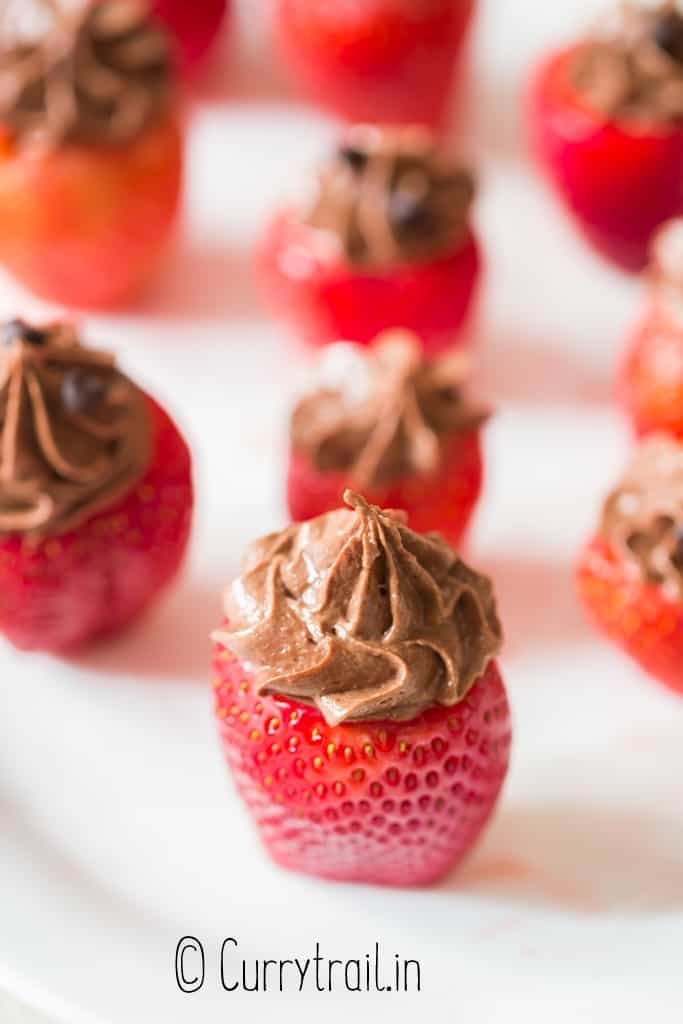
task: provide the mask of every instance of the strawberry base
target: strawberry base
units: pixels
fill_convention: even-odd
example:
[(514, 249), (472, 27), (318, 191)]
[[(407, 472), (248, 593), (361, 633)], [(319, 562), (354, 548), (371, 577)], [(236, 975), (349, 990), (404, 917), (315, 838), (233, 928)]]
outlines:
[(641, 270), (648, 261), (650, 242), (655, 231), (665, 221), (683, 212), (683, 127), (651, 123), (608, 121), (590, 107), (571, 83), (569, 70), (581, 46), (573, 46), (554, 54), (542, 64), (533, 81), (530, 97), (530, 128), (532, 148), (540, 165), (589, 242), (607, 259), (628, 271)]
[(315, 347), (343, 340), (368, 345), (387, 328), (400, 327), (410, 330), (419, 336), (427, 354), (434, 354), (451, 346), (462, 337), (464, 327), (473, 308), (481, 271), (481, 257), (474, 235), (470, 232), (457, 251), (427, 263), (396, 267), (386, 271), (366, 271), (333, 259), (320, 251), (320, 234), (304, 225), (288, 210), (273, 219), (257, 254), (257, 264), (266, 300), (276, 314), (282, 316), (305, 342)]
[(201, 0), (192, 4), (185, 0), (153, 0), (152, 9), (157, 16), (169, 29), (176, 43), (179, 65), (182, 73), (191, 77), (207, 56), (218, 34), (229, 7), (228, 0)]
[(664, 311), (653, 306), (637, 328), (629, 344), (619, 373), (618, 398), (638, 436), (661, 431), (683, 440), (683, 324), (677, 326)]
[(412, 5), (391, 0), (358, 0), (344, 4), (341, 17), (335, 5), (313, 0), (279, 0), (276, 9), (276, 36), (285, 61), (303, 91), (313, 102), (350, 121), (374, 123), (425, 123), (435, 126), (441, 121), (447, 108), (451, 88), (474, 10), (474, 0), (420, 0)]
[(629, 572), (623, 561), (610, 545), (598, 538), (589, 543), (581, 554), (577, 569), (577, 582), (579, 595), (590, 619), (599, 630), (628, 654), (650, 675), (683, 696), (683, 604), (670, 601), (659, 587), (644, 582)]
[(170, 236), (179, 202), (182, 176), (182, 137), (177, 119), (170, 118), (155, 125), (134, 141), (122, 146), (94, 147), (71, 145), (42, 152), (18, 150), (8, 139), (0, 139), (0, 261), (19, 282), (44, 299), (75, 307), (104, 308), (119, 305), (138, 291), (151, 275)]
[[(455, 436), (448, 445), (438, 474), (429, 477), (419, 476), (398, 480), (383, 490), (363, 494), (369, 502), (381, 508), (401, 509), (406, 512), (410, 528), (421, 533), (437, 531), (455, 547), (459, 547), (467, 530), (482, 488), (483, 468), (479, 432), (475, 430)], [(291, 518), (295, 521), (305, 521), (343, 506), (343, 493), (351, 484), (347, 475), (340, 472), (319, 472), (305, 455), (294, 453), (290, 455), (287, 485), (287, 499)]]
[(224, 750), (238, 789), (254, 819), (263, 842), (271, 857), (285, 868), (337, 880), (401, 886), (428, 884), (442, 877), (465, 856), (489, 819), (506, 774), (511, 736), (509, 710), (504, 687), (494, 662), (462, 701), (452, 708), (434, 707), (410, 722), (366, 722), (329, 727), (316, 709), (286, 698), (256, 695), (249, 669), (230, 652), (217, 646), (214, 659), (215, 708)]
[(126, 497), (74, 530), (32, 545), (15, 535), (0, 539), (0, 632), (19, 649), (69, 653), (96, 639), (120, 630), (143, 611), (175, 575), (181, 564), (189, 536), (192, 507), (191, 461), (186, 444), (167, 413), (149, 399), (154, 435), (154, 450), (150, 469)]

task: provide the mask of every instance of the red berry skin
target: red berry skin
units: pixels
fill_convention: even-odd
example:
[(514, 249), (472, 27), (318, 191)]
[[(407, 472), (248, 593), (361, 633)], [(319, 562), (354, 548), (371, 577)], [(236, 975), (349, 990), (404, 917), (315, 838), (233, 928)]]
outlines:
[(295, 333), (310, 346), (317, 347), (343, 340), (368, 345), (387, 328), (400, 327), (413, 331), (421, 340), (426, 354), (433, 355), (464, 339), (465, 324), (473, 310), (481, 269), (481, 259), (478, 245), (471, 230), (458, 250), (430, 262), (394, 267), (387, 270), (368, 270), (352, 266), (321, 251), (319, 233), (305, 226), (290, 212), (284, 211), (273, 219), (257, 252), (257, 266), (265, 299), (275, 314), (288, 321)]
[(619, 371), (618, 384), (618, 398), (638, 437), (654, 432), (663, 432), (683, 440), (683, 325), (678, 326), (654, 304), (648, 311), (631, 338)]
[(130, 143), (114, 146), (88, 147), (74, 144), (40, 152), (20, 150), (0, 132), (0, 261), (17, 280), (40, 297), (69, 306), (88, 308), (107, 308), (120, 305), (137, 293), (153, 272), (169, 238), (178, 208), (182, 181), (182, 139), (178, 119), (169, 116)]
[(335, 880), (406, 886), (434, 883), (465, 857), (490, 817), (507, 771), (511, 736), (509, 706), (496, 663), (492, 662), (464, 699), (455, 707), (432, 707), (411, 722), (382, 721), (328, 726), (317, 710), (287, 698), (256, 695), (248, 668), (223, 647), (216, 648), (214, 658), (215, 707), (224, 750), (239, 790), (273, 859), (286, 868)]
[[(456, 549), (461, 546), (480, 494), (483, 480), (483, 462), (478, 429), (455, 435), (447, 446), (439, 472), (431, 477), (419, 476), (397, 480), (388, 487), (375, 493), (364, 493), (369, 502), (381, 508), (401, 509), (406, 512), (410, 528), (421, 533), (437, 531)], [(304, 521), (338, 508), (343, 504), (343, 493), (352, 483), (342, 472), (319, 472), (304, 454), (293, 452), (290, 457), (287, 485), (287, 498), (291, 518), (295, 521)]]
[(425, 123), (434, 126), (443, 118), (475, 4), (472, 0), (327, 0), (276, 0), (276, 37), (283, 57), (304, 93), (316, 104), (350, 121), (388, 123)]
[(181, 73), (191, 78), (206, 58), (228, 12), (229, 6), (227, 0), (197, 0), (191, 3), (186, 0), (153, 0), (152, 10), (167, 27), (176, 43), (179, 66)]
[(71, 653), (94, 640), (119, 631), (140, 614), (176, 574), (181, 565), (190, 532), (193, 498), (190, 456), (187, 445), (166, 412), (149, 399), (154, 433), (154, 451), (151, 465), (143, 479), (124, 498), (75, 529), (32, 546), (15, 534), (0, 541), (0, 630), (17, 648), (63, 654)]
[(623, 560), (613, 548), (602, 539), (596, 538), (587, 545), (581, 553), (577, 569), (577, 583), (579, 595), (589, 618), (600, 631), (621, 648), (650, 675), (683, 696), (683, 604), (669, 600), (659, 587), (646, 583), (629, 571)]
[(642, 122), (630, 126), (605, 120), (588, 105), (571, 83), (569, 70), (579, 48), (574, 46), (554, 54), (541, 65), (532, 82), (529, 110), (531, 145), (538, 162), (586, 238), (603, 257), (627, 271), (638, 271), (647, 264), (651, 238), (660, 224), (683, 212), (683, 132), (681, 127)]

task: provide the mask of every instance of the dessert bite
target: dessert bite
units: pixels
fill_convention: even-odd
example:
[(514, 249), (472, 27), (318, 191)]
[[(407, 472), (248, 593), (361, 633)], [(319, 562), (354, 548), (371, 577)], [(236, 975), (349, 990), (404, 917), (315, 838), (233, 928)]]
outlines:
[(48, 300), (79, 307), (109, 307), (129, 299), (151, 275), (172, 229), (180, 197), (182, 170), (182, 138), (174, 102), (171, 52), (165, 32), (137, 0), (102, 0), (71, 10), (50, 2), (46, 19), (37, 23), (27, 37), (23, 28), (12, 34), (12, 18), (3, 19), (0, 31), (0, 261), (22, 284)]
[(351, 128), (333, 158), (320, 172), (316, 196), (307, 211), (288, 207), (277, 214), (268, 228), (257, 256), (266, 295), (276, 313), (282, 315), (305, 341), (314, 346), (345, 340), (367, 344), (386, 328), (403, 327), (417, 333), (427, 353), (436, 352), (463, 338), (463, 327), (472, 308), (480, 275), (480, 253), (469, 219), (475, 190), (473, 177), (444, 153), (430, 133), (420, 128), (387, 129), (367, 125)]
[(346, 488), (361, 491), (373, 505), (404, 510), (409, 527), (420, 532), (439, 531), (453, 546), (460, 546), (481, 492), (483, 473), (480, 430), (489, 413), (468, 398), (466, 387), (469, 374), (469, 359), (459, 350), (426, 362), (417, 338), (408, 332), (394, 330), (381, 335), (369, 349), (342, 343), (328, 348), (321, 359), (317, 387), (298, 402), (291, 417), (287, 495), (291, 518), (296, 521), (313, 518), (340, 506)]
[(683, 446), (670, 438), (654, 435), (641, 443), (627, 472), (605, 503), (597, 533), (580, 555), (577, 586), (588, 616), (601, 631), (641, 665), (645, 671), (672, 689), (683, 694)]
[(674, 2), (651, 4), (623, 3), (608, 22), (574, 44), (550, 55), (539, 68), (532, 86), (530, 110), (532, 144), (542, 167), (584, 234), (602, 255), (626, 270), (640, 270), (647, 262), (649, 245), (654, 232), (665, 221), (683, 212), (683, 193), (679, 187), (683, 169), (683, 15)]
[(397, 885), (425, 884), (439, 879), (463, 858), (489, 819), (507, 771), (510, 741), (510, 717), (505, 691), (495, 660), (502, 637), (490, 581), (465, 565), (450, 546), (437, 535), (421, 535), (406, 527), (403, 514), (376, 508), (349, 491), (345, 507), (256, 541), (248, 550), (241, 575), (225, 596), (226, 623), (214, 634), (215, 707), (224, 748), (238, 788), (273, 859), (287, 868), (338, 880)]
[(474, 0), (353, 0), (341, 3), (336, 0), (278, 0), (275, 6), (276, 36), (283, 57), (305, 94), (314, 102), (351, 121), (399, 122), (436, 124), (444, 118), (475, 6)]
[(647, 301), (645, 310), (629, 340), (619, 373), (618, 397), (638, 437), (658, 430), (683, 440), (683, 217), (666, 224), (655, 236), (647, 284)]
[(84, 346), (73, 326), (63, 322), (40, 328), (16, 319), (0, 328), (0, 632), (18, 648), (64, 653), (74, 651), (97, 637), (117, 631), (139, 614), (173, 578), (181, 563), (189, 535), (193, 499), (190, 458), (186, 444), (166, 412), (118, 369), (112, 355)]

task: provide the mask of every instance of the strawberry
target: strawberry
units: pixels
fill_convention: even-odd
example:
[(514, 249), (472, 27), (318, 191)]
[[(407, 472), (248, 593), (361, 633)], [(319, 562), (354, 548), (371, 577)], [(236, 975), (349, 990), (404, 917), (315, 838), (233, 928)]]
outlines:
[(284, 867), (332, 879), (402, 886), (433, 883), (464, 858), (491, 815), (507, 771), (510, 741), (510, 716), (505, 690), (493, 656), (501, 638), (489, 583), (460, 562), (444, 540), (411, 532), (396, 513), (383, 513), (347, 491), (345, 499), (355, 511), (339, 510), (256, 543), (247, 555), (242, 576), (226, 597), (227, 621), (215, 637), (213, 668), (215, 708), (225, 753), (238, 788), (273, 859)]
[(479, 429), (488, 414), (470, 401), (463, 386), (469, 371), (469, 361), (456, 351), (427, 362), (421, 352), (418, 339), (408, 332), (391, 331), (379, 337), (369, 349), (344, 344), (327, 348), (318, 368), (319, 386), (300, 399), (291, 418), (287, 493), (290, 515), (294, 521), (309, 520), (339, 507), (347, 487), (362, 489), (372, 505), (403, 510), (409, 526), (420, 533), (438, 532), (455, 547), (460, 546), (482, 489), (483, 471)]
[(246, 666), (219, 645), (214, 658), (215, 701), (220, 733), (238, 789), (252, 814), (269, 854), (284, 867), (333, 879), (401, 886), (432, 883), (458, 864), (476, 840), (492, 811), (507, 770), (510, 740), (509, 708), (499, 672), (493, 662), (459, 706), (428, 710), (410, 723), (372, 722), (328, 727), (319, 712), (298, 702), (279, 697), (259, 697)]
[[(169, 57), (164, 36), (135, 6), (122, 0), (104, 0), (86, 9), (75, 22), (65, 12), (46, 39), (34, 44), (30, 61), (21, 47), (5, 49), (0, 58), (3, 81), (16, 83), (0, 99), (0, 262), (26, 287), (48, 300), (79, 307), (107, 307), (122, 303), (142, 287), (154, 269), (170, 235), (179, 203), (182, 173), (182, 138), (178, 118), (169, 101)], [(116, 62), (131, 42), (137, 45), (139, 66)], [(92, 99), (100, 85), (99, 72), (107, 76), (107, 101)], [(32, 108), (29, 97), (45, 95), (44, 107)], [(73, 61), (57, 59), (57, 53), (74, 52)]]
[(675, 691), (683, 694), (683, 446), (662, 436), (654, 436), (641, 445), (627, 474), (605, 504), (600, 529), (580, 553), (577, 568), (578, 592), (588, 616), (600, 631), (620, 647), (650, 675)]
[(678, 218), (660, 230), (656, 236), (651, 260), (649, 293), (646, 310), (630, 339), (619, 370), (618, 397), (638, 436), (659, 431), (683, 438), (683, 221)]
[[(437, 531), (456, 548), (462, 545), (481, 492), (483, 480), (483, 461), (478, 430), (473, 430), (452, 438), (445, 450), (437, 474), (399, 478), (378, 492), (368, 491), (367, 498), (373, 504), (406, 512), (408, 526), (421, 533)], [(287, 482), (287, 499), (291, 518), (295, 521), (307, 520), (339, 507), (343, 494), (350, 482), (347, 474), (338, 471), (319, 472), (306, 456), (293, 451), (290, 455)]]
[(176, 43), (180, 68), (184, 74), (191, 75), (204, 61), (212, 46), (229, 11), (229, 0), (202, 0), (198, 3), (189, 3), (185, 0), (152, 0), (152, 11), (169, 29)]
[(418, 335), (426, 352), (432, 355), (467, 337), (465, 330), (475, 306), (482, 261), (469, 214), (474, 188), (471, 177), (438, 151), (433, 136), (413, 130), (380, 130), (363, 126), (351, 130), (323, 171), (313, 211), (283, 209), (270, 221), (255, 256), (266, 300), (304, 342), (315, 347), (343, 340), (369, 345), (384, 329), (404, 327)]
[(434, 124), (443, 117), (457, 65), (474, 9), (473, 0), (329, 0), (276, 0), (276, 32), (282, 54), (305, 93), (315, 102), (351, 121), (422, 123)]
[(539, 163), (586, 238), (601, 255), (627, 271), (639, 270), (646, 264), (651, 237), (660, 224), (683, 211), (683, 108), (672, 104), (672, 97), (681, 96), (683, 20), (665, 3), (653, 8), (629, 6), (613, 34), (585, 40), (554, 53), (544, 60), (534, 77), (530, 97), (531, 144)]
[[(45, 339), (14, 344), (45, 346), (45, 362), (33, 362), (43, 356), (13, 352), (31, 366), (23, 371), (23, 410), (28, 408), (29, 395), (38, 408), (44, 401), (50, 420), (48, 435), (38, 421), (16, 420), (0, 378), (0, 428), (4, 452), (0, 468), (0, 631), (18, 648), (63, 653), (72, 652), (99, 637), (118, 631), (139, 615), (174, 577), (181, 564), (189, 536), (193, 498), (190, 455), (185, 442), (166, 412), (151, 398), (140, 393), (149, 422), (149, 448), (144, 471), (130, 481), (103, 478), (102, 490), (82, 493), (70, 487), (90, 487), (90, 477), (64, 463), (67, 447), (82, 457), (91, 450), (80, 429), (96, 431), (98, 458), (92, 460), (93, 472), (111, 452), (110, 431), (101, 425), (97, 404), (105, 399), (100, 374), (113, 372), (103, 358), (70, 343), (58, 351)], [(47, 467), (33, 440), (33, 430), (40, 430), (47, 450), (63, 478)], [(57, 523), (50, 531), (36, 527), (44, 507)], [(111, 389), (113, 407), (120, 407), (122, 390), (117, 376)], [(45, 331), (21, 325), (25, 335), (45, 338)], [(52, 456), (49, 436), (56, 438), (61, 454)], [(17, 391), (16, 362), (9, 389)], [(56, 400), (68, 406), (64, 416), (56, 409)], [(40, 380), (42, 399), (36, 396), (36, 385), (27, 381)], [(60, 506), (69, 509), (63, 520), (56, 519)], [(134, 425), (137, 446), (142, 449), (143, 439)], [(87, 501), (93, 502), (93, 514), (87, 514)], [(53, 388), (62, 379), (58, 399)], [(63, 371), (73, 358), (74, 369)]]

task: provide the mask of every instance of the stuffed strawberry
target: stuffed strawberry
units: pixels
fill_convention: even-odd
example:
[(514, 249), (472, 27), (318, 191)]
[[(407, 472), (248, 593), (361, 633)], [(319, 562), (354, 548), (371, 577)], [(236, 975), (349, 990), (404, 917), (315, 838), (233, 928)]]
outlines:
[(152, 0), (152, 11), (167, 26), (175, 41), (181, 71), (190, 76), (203, 62), (217, 37), (229, 7), (227, 0), (197, 0), (193, 2), (186, 0)]
[(683, 14), (670, 2), (646, 6), (627, 3), (605, 28), (548, 57), (534, 79), (531, 97), (531, 130), (533, 147), (543, 168), (585, 235), (602, 255), (627, 270), (638, 270), (647, 263), (649, 242), (658, 225), (683, 211)]
[(65, 323), (39, 329), (17, 320), (4, 325), (0, 339), (0, 630), (16, 647), (63, 653), (73, 651), (97, 637), (117, 631), (139, 614), (176, 575), (188, 540), (192, 506), (191, 460), (186, 444), (164, 410), (118, 371), (111, 356), (82, 346), (73, 328)]
[(273, 858), (285, 867), (333, 879), (404, 886), (433, 882), (458, 863), (471, 847), (492, 813), (509, 764), (510, 722), (506, 695), (495, 661), (502, 637), (489, 581), (466, 566), (439, 535), (419, 535), (408, 528), (399, 512), (383, 512), (347, 491), (348, 507), (256, 541), (246, 556), (242, 575), (226, 596), (227, 622), (215, 636), (214, 678), (217, 716), (225, 751), (239, 789)]
[(316, 198), (308, 210), (284, 209), (271, 222), (258, 255), (264, 290), (275, 312), (286, 318), (302, 338), (314, 347), (345, 339), (366, 345), (388, 327), (406, 327), (417, 334), (429, 354), (449, 346), (457, 339), (472, 307), (480, 272), (480, 258), (469, 217), (474, 190), (473, 179), (439, 150), (433, 137), (421, 128), (387, 129), (359, 125), (351, 129), (331, 162), (321, 171)]
[(483, 471), (479, 432), (488, 414), (468, 401), (463, 390), (469, 365), (459, 352), (426, 363), (415, 336), (395, 330), (380, 337), (370, 349), (344, 344), (329, 347), (321, 361), (318, 386), (298, 403), (291, 419), (288, 494), (290, 515), (296, 521), (313, 518), (340, 506), (346, 488), (361, 489), (372, 504), (404, 510), (409, 527), (419, 532), (439, 531), (454, 547), (461, 544), (481, 490)]
[(598, 533), (581, 554), (578, 570), (579, 592), (590, 617), (601, 631), (622, 648), (651, 675), (683, 695), (683, 445), (663, 435), (654, 435), (641, 444), (627, 473), (605, 503)]
[(104, 307), (123, 302), (141, 287), (156, 265), (173, 226), (180, 195), (183, 144), (173, 101), (170, 51), (165, 34), (135, 0), (104, 0), (75, 10), (57, 8), (36, 39), (9, 39), (5, 22), (0, 57), (0, 262), (22, 283), (44, 298), (73, 306)]
[(620, 400), (638, 435), (662, 430), (683, 440), (683, 218), (671, 222), (658, 232), (653, 248), (646, 310), (631, 338), (620, 370), (619, 391)]
[(474, 7), (474, 0), (325, 0), (276, 0), (276, 29), (282, 55), (305, 93), (315, 102), (349, 120), (358, 121), (436, 123), (443, 117)]

